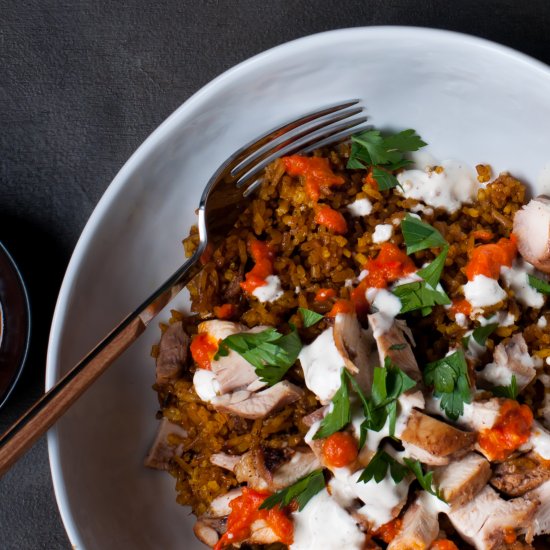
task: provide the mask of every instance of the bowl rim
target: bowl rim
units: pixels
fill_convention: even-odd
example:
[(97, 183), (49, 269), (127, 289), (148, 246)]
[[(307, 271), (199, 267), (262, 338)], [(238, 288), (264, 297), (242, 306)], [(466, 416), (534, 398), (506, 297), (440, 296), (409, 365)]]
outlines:
[[(325, 45), (329, 42), (338, 42), (342, 36), (362, 38), (367, 34), (378, 35), (397, 34), (402, 41), (406, 36), (436, 38), (446, 43), (467, 44), (512, 59), (550, 79), (550, 66), (534, 57), (488, 39), (456, 31), (416, 26), (380, 25), (334, 29), (298, 38), (275, 46), (242, 61), (214, 78), (189, 97), (152, 132), (126, 161), (107, 188), (91, 214), (78, 240), (65, 273), (54, 311), (48, 343), (45, 383), (46, 390), (50, 389), (59, 377), (58, 355), (62, 324), (69, 307), (70, 296), (78, 269), (85, 255), (92, 236), (112, 202), (136, 167), (163, 141), (164, 137), (188, 115), (198, 108), (227, 83), (238, 80), (240, 76), (260, 65), (266, 60), (285, 56), (289, 50), (312, 48), (316, 43)], [(54, 491), (62, 520), (71, 544), (79, 548), (85, 548), (69, 504), (61, 466), (58, 433), (55, 425), (47, 434), (48, 451)]]
[[(0, 410), (5, 405), (13, 392), (21, 376), (25, 366), (30, 346), (31, 330), (31, 312), (29, 296), (25, 283), (20, 270), (12, 255), (9, 252), (4, 244), (0, 240), (0, 255), (3, 255), (12, 269), (11, 275), (15, 280), (16, 284), (18, 284), (24, 306), (25, 333), (23, 337), (24, 339), (17, 366), (16, 366), (11, 380), (4, 393), (0, 393)], [(4, 306), (0, 304), (2, 310), (1, 315), (2, 333), (6, 324), (10, 321), (6, 320)], [(2, 338), (0, 335), (0, 347), (2, 344)]]

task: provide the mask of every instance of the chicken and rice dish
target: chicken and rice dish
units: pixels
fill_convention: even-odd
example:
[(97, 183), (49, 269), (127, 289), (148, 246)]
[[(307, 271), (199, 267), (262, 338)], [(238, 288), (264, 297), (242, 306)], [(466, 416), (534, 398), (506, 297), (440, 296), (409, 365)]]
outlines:
[[(153, 351), (159, 405), (159, 432), (146, 460), (147, 466), (168, 471), (176, 480), (177, 501), (196, 514), (195, 536), (214, 550), (232, 548), (356, 550), (386, 548), (390, 550), (514, 549), (549, 548), (550, 518), (550, 293), (550, 204), (544, 196), (527, 201), (525, 186), (510, 174), (493, 175), (490, 166), (478, 165), (475, 170), (455, 161), (438, 162), (417, 151), (426, 145), (413, 129), (390, 135), (371, 129), (334, 148), (280, 158), (268, 167), (257, 195), (218, 249), (207, 249), (201, 258), (203, 269), (190, 284), (191, 314), (174, 311)], [(187, 256), (196, 251), (199, 239), (195, 227), (183, 243)]]

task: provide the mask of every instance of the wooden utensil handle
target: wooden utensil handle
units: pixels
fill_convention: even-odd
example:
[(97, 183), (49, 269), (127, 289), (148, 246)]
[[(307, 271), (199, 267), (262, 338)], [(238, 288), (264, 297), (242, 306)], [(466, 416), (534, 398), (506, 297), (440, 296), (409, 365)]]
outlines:
[(48, 392), (39, 400), (6, 432), (0, 437), (0, 478), (61, 416), (108, 367), (123, 352), (142, 334), (146, 327), (141, 317), (137, 316), (125, 321), (68, 373)]

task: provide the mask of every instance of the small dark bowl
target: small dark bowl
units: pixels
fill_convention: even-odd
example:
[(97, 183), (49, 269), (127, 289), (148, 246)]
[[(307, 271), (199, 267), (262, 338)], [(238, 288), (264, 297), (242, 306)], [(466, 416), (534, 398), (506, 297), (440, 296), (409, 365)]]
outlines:
[(0, 378), (0, 408), (4, 405), (15, 386), (22, 372), (29, 344), (30, 334), (30, 312), (28, 296), (20, 273), (14, 261), (1, 242), (0, 245)]

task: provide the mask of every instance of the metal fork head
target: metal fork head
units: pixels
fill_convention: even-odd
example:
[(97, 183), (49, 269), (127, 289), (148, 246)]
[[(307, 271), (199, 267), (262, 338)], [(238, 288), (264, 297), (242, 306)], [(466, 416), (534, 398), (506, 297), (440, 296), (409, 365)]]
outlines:
[(253, 193), (261, 182), (260, 176), (264, 169), (276, 158), (301, 152), (306, 153), (320, 147), (327, 146), (343, 140), (351, 134), (364, 130), (367, 117), (362, 115), (363, 109), (358, 98), (327, 106), (302, 116), (273, 129), (236, 151), (221, 165), (208, 182), (202, 195), (198, 212), (198, 223), (200, 242), (196, 255), (202, 255), (208, 243), (217, 246), (234, 225), (240, 215), (250, 204)]

